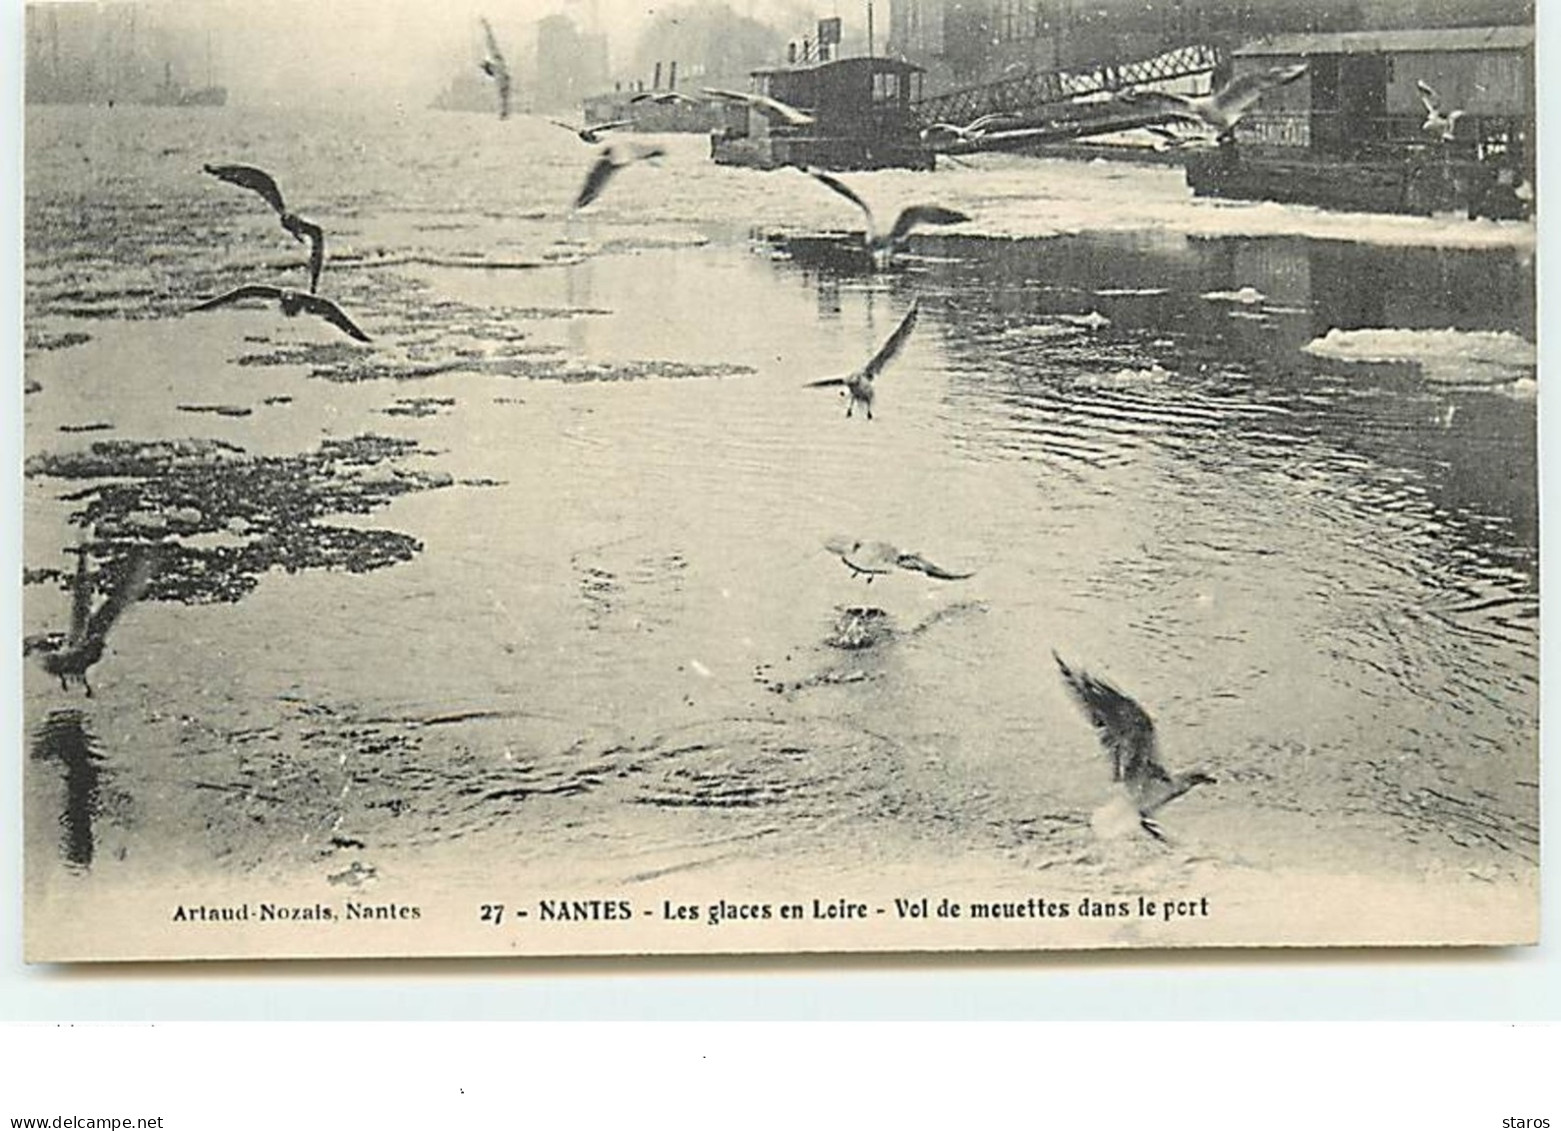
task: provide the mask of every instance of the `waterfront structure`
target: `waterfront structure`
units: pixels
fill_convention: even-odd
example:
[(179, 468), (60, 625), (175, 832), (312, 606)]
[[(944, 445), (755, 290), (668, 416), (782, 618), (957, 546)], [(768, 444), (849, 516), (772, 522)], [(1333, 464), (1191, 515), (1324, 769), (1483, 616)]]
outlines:
[[(1521, 190), (1534, 182), (1534, 28), (1530, 25), (1279, 35), (1244, 44), (1231, 54), (1236, 74), (1288, 64), (1306, 64), (1307, 72), (1299, 81), (1277, 90), (1237, 125), (1235, 144), (1189, 158), (1188, 178), (1195, 191), (1212, 195), (1251, 197), (1415, 213), (1457, 208), (1473, 216), (1511, 217), (1528, 214)], [(1456, 118), (1450, 128), (1427, 132), (1428, 111), (1421, 86), (1431, 87)]]
[(577, 109), (586, 95), (602, 90), (608, 83), (608, 48), (606, 35), (581, 32), (568, 16), (552, 14), (536, 24), (536, 61), (534, 99), (536, 109)]
[(1500, 24), (1533, 24), (1533, 0), (889, 0), (888, 54), (925, 67), (928, 94), (999, 80), (1028, 72), (1076, 69), (1109, 62), (1149, 58), (1192, 43), (1207, 43), (1228, 51), (1259, 37), (1288, 33), (1322, 33), (1380, 29), (1432, 28)]

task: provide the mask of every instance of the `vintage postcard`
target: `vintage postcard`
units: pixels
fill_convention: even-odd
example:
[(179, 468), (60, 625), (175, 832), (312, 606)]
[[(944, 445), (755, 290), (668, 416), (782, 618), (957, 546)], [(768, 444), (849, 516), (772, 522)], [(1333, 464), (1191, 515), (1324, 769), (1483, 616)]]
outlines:
[(1534, 943), (1539, 923), (1538, 575), (1534, 8), (1528, 0), (977, 0), (868, 0), (860, 6), (494, 0), (490, 3), (117, 0), (26, 6), (23, 547), (25, 954), (33, 962), (292, 957), (837, 952)]

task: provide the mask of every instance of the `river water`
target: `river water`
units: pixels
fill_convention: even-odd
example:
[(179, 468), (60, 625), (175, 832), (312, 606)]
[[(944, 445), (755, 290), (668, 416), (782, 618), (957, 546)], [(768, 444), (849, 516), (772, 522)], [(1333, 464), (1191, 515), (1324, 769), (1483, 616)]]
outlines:
[[(547, 122), (406, 110), (388, 115), (45, 107), (26, 115), (25, 634), (67, 627), (74, 545), (91, 542), (103, 592), (135, 541), (168, 543), (148, 593), (115, 627), (87, 698), (28, 662), (24, 722), (29, 913), (40, 921), (146, 885), (287, 883), (396, 894), (418, 884), (582, 885), (629, 893), (721, 881), (724, 891), (885, 877), (1112, 894), (1236, 875), (1402, 883), (1450, 905), (1494, 889), (1530, 905), (1538, 858), (1538, 562), (1533, 226), (1191, 200), (1174, 169), (988, 156), (932, 173), (863, 173), (849, 179), (881, 212), (930, 199), (968, 212), (971, 223), (919, 235), (899, 269), (864, 275), (787, 258), (769, 235), (862, 227), (853, 207), (798, 172), (720, 169), (699, 137), (664, 137), (665, 158), (625, 168), (591, 209), (569, 212), (592, 151)], [(1167, 766), (1216, 776), (1159, 815), (1170, 841), (1103, 838), (1092, 821), (1114, 790), (1096, 739), (1059, 680), (1052, 651), (1129, 692), (1155, 717)], [(374, 340), (364, 347), (308, 314), (289, 320), (262, 304), (189, 314), (193, 302), (250, 281), (302, 286), (304, 255), (256, 197), (200, 172), (224, 160), (260, 164), (331, 241), (322, 287)], [(918, 299), (921, 319), (880, 381), (871, 422), (810, 381), (860, 366)], [(865, 582), (824, 547), (835, 536), (893, 542), (969, 579), (943, 580), (903, 570)]]

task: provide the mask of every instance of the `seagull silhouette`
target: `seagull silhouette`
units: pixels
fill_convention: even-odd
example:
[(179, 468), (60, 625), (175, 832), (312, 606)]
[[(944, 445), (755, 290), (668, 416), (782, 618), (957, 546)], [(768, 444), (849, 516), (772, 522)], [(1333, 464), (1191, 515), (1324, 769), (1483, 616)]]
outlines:
[(726, 100), (744, 104), (759, 110), (768, 116), (780, 118), (785, 124), (798, 127), (814, 124), (816, 119), (813, 115), (772, 97), (760, 94), (717, 88), (702, 88), (702, 93)]
[(500, 101), (500, 119), (507, 119), (510, 112), (511, 88), (511, 74), (492, 29), (485, 17), (479, 17), (485, 35), (487, 55), (479, 65), (480, 69), (495, 81)]
[(261, 196), (278, 215), (282, 226), (299, 242), (309, 241), (311, 248), (309, 264), (310, 282), (310, 293), (316, 292), (324, 260), (325, 239), (323, 231), (319, 226), (289, 211), (277, 183), (271, 175), (259, 168), (243, 165), (220, 165), (204, 164), (204, 171), (223, 181), (254, 192)]
[(881, 255), (890, 257), (906, 243), (912, 229), (924, 224), (945, 225), (967, 222), (971, 218), (964, 213), (938, 205), (925, 204), (908, 206), (899, 213), (890, 231), (884, 236), (878, 232), (873, 211), (866, 201), (845, 183), (828, 173), (811, 168), (806, 171), (816, 180), (853, 203), (864, 212), (868, 226), (867, 248), (876, 258)]
[(1427, 117), (1421, 128), (1425, 132), (1436, 135), (1443, 142), (1455, 140), (1456, 126), (1457, 121), (1466, 114), (1461, 109), (1443, 113), (1440, 96), (1429, 84), (1418, 80), (1416, 85), (1427, 113)]
[(828, 378), (807, 383), (806, 387), (843, 387), (843, 393), (848, 396), (847, 417), (851, 416), (857, 403), (863, 404), (868, 420), (872, 419), (872, 405), (875, 394), (873, 381), (877, 374), (900, 352), (918, 317), (919, 299), (914, 301), (899, 325), (870, 360), (864, 366), (845, 376)]
[(1162, 807), (1199, 784), (1214, 783), (1216, 779), (1199, 769), (1172, 775), (1161, 764), (1153, 721), (1140, 705), (1114, 687), (1080, 670), (1073, 669), (1053, 650), (1053, 656), (1068, 687), (1085, 712), (1112, 764), (1113, 780), (1120, 782), (1136, 809), (1141, 827), (1159, 840), (1167, 839), (1151, 816)]
[(331, 300), (311, 293), (307, 294), (270, 285), (249, 284), (191, 307), (191, 312), (202, 311), (250, 299), (260, 299), (279, 302), (283, 314), (290, 318), (304, 311), (319, 316), (342, 330), (357, 341), (370, 342), (370, 338)]
[(992, 131), (992, 127), (1002, 124), (1012, 124), (1021, 120), (1016, 113), (989, 113), (981, 116), (962, 126), (947, 122), (934, 122), (921, 131), (920, 137), (924, 143), (935, 144), (941, 141), (976, 142)]
[(638, 160), (649, 160), (665, 156), (665, 150), (658, 146), (647, 146), (634, 144), (618, 145), (609, 143), (601, 151), (588, 173), (574, 204), (575, 209), (585, 208), (599, 196), (615, 173)]
[(62, 643), (44, 653), (42, 663), (46, 671), (60, 679), (62, 690), (68, 690), (71, 678), (80, 682), (89, 698), (93, 693), (87, 678), (87, 670), (101, 659), (109, 630), (130, 604), (142, 596), (155, 568), (157, 552), (153, 547), (139, 546), (129, 558), (105, 600), (95, 613), (91, 611), (92, 581), (87, 565), (88, 549), (82, 546), (75, 549), (77, 564), (72, 591), (72, 617), (69, 632)]
[(881, 541), (863, 541), (844, 536), (836, 536), (825, 542), (825, 547), (839, 558), (852, 572), (853, 576), (865, 576), (869, 585), (876, 576), (890, 573), (897, 569), (916, 571), (938, 580), (962, 580), (971, 577), (973, 573), (956, 573), (939, 566), (917, 553), (901, 551), (889, 543)]
[(643, 92), (633, 95), (629, 100), (630, 105), (649, 102), (659, 105), (687, 104), (694, 105), (699, 101), (680, 92), (670, 91), (661, 91)]
[(922, 143), (932, 145), (942, 142), (975, 141), (980, 135), (969, 128), (951, 123), (939, 121), (930, 124), (919, 132)]
[(1239, 75), (1217, 91), (1207, 95), (1191, 96), (1160, 91), (1130, 90), (1118, 96), (1123, 101), (1138, 104), (1159, 103), (1166, 113), (1181, 118), (1201, 122), (1214, 130), (1221, 139), (1230, 137), (1241, 118), (1272, 89), (1299, 79), (1308, 69), (1307, 64), (1302, 63)]
[(582, 141), (589, 144), (599, 144), (602, 140), (601, 135), (607, 131), (633, 124), (633, 119), (621, 119), (598, 124), (588, 124), (582, 128), (554, 119), (547, 119), (550, 123), (572, 132)]
[(1152, 124), (1142, 128), (1156, 138), (1155, 147), (1157, 151), (1211, 147), (1217, 144), (1217, 136), (1207, 131), (1187, 132), (1164, 125)]

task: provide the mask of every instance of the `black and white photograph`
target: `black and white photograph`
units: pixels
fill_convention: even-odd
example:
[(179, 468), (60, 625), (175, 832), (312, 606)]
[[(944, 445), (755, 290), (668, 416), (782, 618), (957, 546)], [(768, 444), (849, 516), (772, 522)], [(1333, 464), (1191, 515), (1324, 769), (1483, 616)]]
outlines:
[(1535, 5), (1532, 0), (589, 0), (64, 0), (24, 5), (21, 576), (24, 949), (30, 963), (243, 959), (1501, 946), (1539, 941), (1539, 534)]

